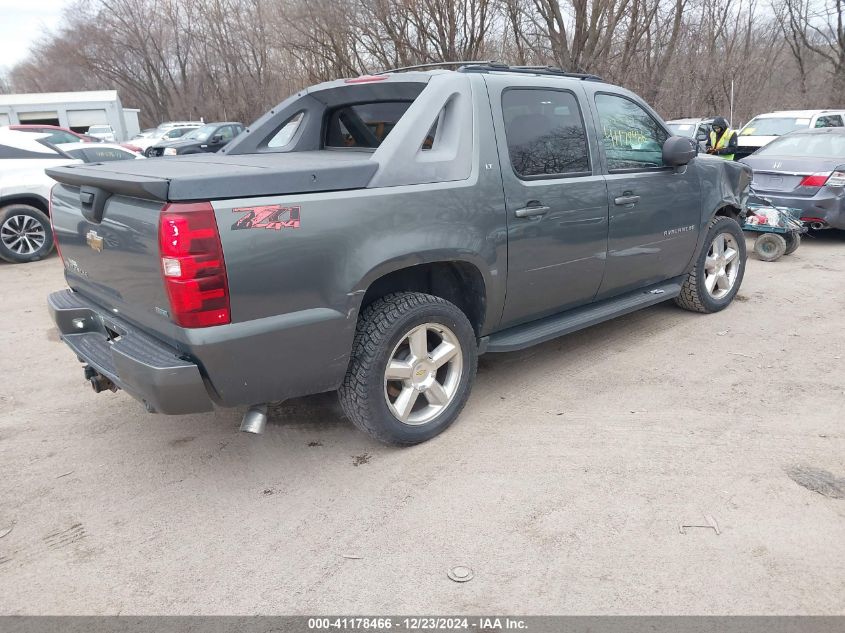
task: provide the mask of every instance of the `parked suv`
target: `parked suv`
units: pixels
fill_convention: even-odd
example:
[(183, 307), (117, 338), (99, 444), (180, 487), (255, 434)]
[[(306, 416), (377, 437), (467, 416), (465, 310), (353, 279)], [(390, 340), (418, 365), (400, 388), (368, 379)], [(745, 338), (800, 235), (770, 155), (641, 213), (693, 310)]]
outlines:
[(217, 152), (244, 130), (244, 126), (237, 122), (217, 122), (206, 124), (174, 140), (162, 141), (149, 148), (147, 155), (151, 157), (158, 156), (171, 156), (211, 152)]
[(456, 418), (468, 399), (479, 353), (518, 350), (668, 299), (693, 312), (715, 312), (730, 305), (743, 279), (746, 254), (741, 224), (751, 172), (747, 166), (698, 153), (691, 139), (671, 136), (662, 120), (636, 94), (592, 77), (531, 68), (470, 64), (456, 71), (398, 72), (328, 82), (297, 93), (267, 113), (220, 153), (169, 160), (128, 161), (48, 170), (61, 184), (53, 189), (53, 218), (70, 288), (50, 295), (49, 306), (64, 341), (83, 362), (95, 391), (123, 388), (152, 411), (180, 414), (211, 410), (213, 406), (249, 406), (242, 429), (260, 430), (266, 418), (266, 403), (335, 389), (351, 422), (380, 440), (402, 446), (422, 442), (445, 430)]
[(26, 263), (43, 259), (52, 251), (54, 243), (53, 234), (48, 216), (50, 189), (55, 183), (45, 172), (45, 168), (66, 165), (81, 162), (48, 143), (51, 135), (0, 128), (0, 260), (13, 263)]
[(93, 125), (88, 128), (88, 135), (99, 139), (106, 142), (116, 142), (116, 134), (113, 128), (109, 125)]

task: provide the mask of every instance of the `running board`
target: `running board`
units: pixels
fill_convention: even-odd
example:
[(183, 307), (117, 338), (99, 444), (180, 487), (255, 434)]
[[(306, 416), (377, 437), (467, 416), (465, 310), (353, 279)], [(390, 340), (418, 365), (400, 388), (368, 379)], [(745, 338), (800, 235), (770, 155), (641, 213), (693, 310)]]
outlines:
[(508, 352), (523, 349), (539, 343), (553, 339), (673, 298), (680, 294), (681, 285), (676, 278), (647, 288), (568, 311), (494, 333), (489, 336), (485, 352)]

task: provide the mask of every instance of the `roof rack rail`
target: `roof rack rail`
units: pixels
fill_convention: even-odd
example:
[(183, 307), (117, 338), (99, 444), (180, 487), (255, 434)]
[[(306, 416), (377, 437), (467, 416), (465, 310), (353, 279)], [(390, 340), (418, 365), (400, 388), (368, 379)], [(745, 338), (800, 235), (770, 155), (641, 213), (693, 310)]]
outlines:
[(589, 73), (575, 73), (566, 71), (558, 67), (546, 65), (511, 66), (497, 62), (484, 63), (472, 62), (466, 62), (466, 65), (458, 68), (458, 72), (463, 72), (467, 73), (472, 72), (478, 73), (493, 72), (511, 72), (515, 73), (549, 75), (556, 76), (579, 79), (586, 81), (592, 81), (603, 82), (604, 80), (599, 76)]
[(373, 73), (374, 76), (419, 69), (458, 66), (457, 71), (466, 73), (509, 72), (531, 74), (549, 75), (579, 79), (587, 81), (594, 81), (603, 82), (602, 78), (596, 75), (588, 73), (578, 73), (568, 72), (558, 67), (547, 65), (512, 66), (495, 60), (473, 61), (432, 62), (384, 70)]
[(469, 64), (476, 65), (491, 65), (499, 63), (492, 60), (486, 60), (482, 61), (461, 61), (439, 62), (424, 63), (415, 65), (388, 69), (373, 73), (371, 74), (374, 76), (396, 72), (400, 72), (425, 68), (431, 68), (455, 66), (461, 66)]

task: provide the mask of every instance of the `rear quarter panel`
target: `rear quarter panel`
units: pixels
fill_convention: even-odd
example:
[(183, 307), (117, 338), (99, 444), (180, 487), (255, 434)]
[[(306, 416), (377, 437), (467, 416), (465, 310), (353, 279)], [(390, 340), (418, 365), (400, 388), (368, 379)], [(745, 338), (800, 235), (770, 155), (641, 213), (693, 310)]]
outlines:
[[(234, 349), (244, 381), (262, 384), (256, 393), (297, 394), (334, 389), (339, 385), (347, 367), (358, 313), (364, 294), (371, 283), (388, 272), (426, 262), (462, 260), (475, 265), (483, 275), (487, 292), (486, 329), (496, 325), (501, 314), (506, 272), (506, 240), (503, 198), (498, 168), (476, 170), (470, 179), (462, 182), (220, 201), (214, 203), (227, 269), (234, 326), (263, 329), (261, 345)], [(282, 226), (240, 228), (238, 224), (251, 210), (265, 206), (282, 207)], [(204, 363), (225, 363), (225, 353), (204, 359)], [(244, 384), (232, 385), (232, 390), (243, 390)]]

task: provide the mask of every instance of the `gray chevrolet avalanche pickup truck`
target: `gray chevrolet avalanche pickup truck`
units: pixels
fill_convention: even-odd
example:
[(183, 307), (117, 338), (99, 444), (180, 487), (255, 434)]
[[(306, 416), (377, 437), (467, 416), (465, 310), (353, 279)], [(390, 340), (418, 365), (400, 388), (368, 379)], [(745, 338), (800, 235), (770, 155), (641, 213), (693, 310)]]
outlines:
[(249, 430), (260, 428), (269, 402), (338, 389), (343, 409), (356, 426), (385, 442), (406, 446), (432, 438), (454, 422), (468, 398), (480, 353), (517, 350), (671, 298), (683, 308), (709, 314), (730, 305), (742, 281), (747, 251), (740, 227), (751, 171), (744, 165), (699, 154), (688, 138), (672, 137), (659, 116), (635, 94), (595, 78), (546, 69), (470, 63), (456, 70), (396, 72), (329, 82), (298, 92), (268, 112), (219, 154), (48, 169), (58, 183), (52, 191), (52, 219), (69, 289), (50, 294), (49, 307), (63, 339), (83, 364), (95, 391), (124, 389), (154, 413), (184, 414), (246, 405)]

